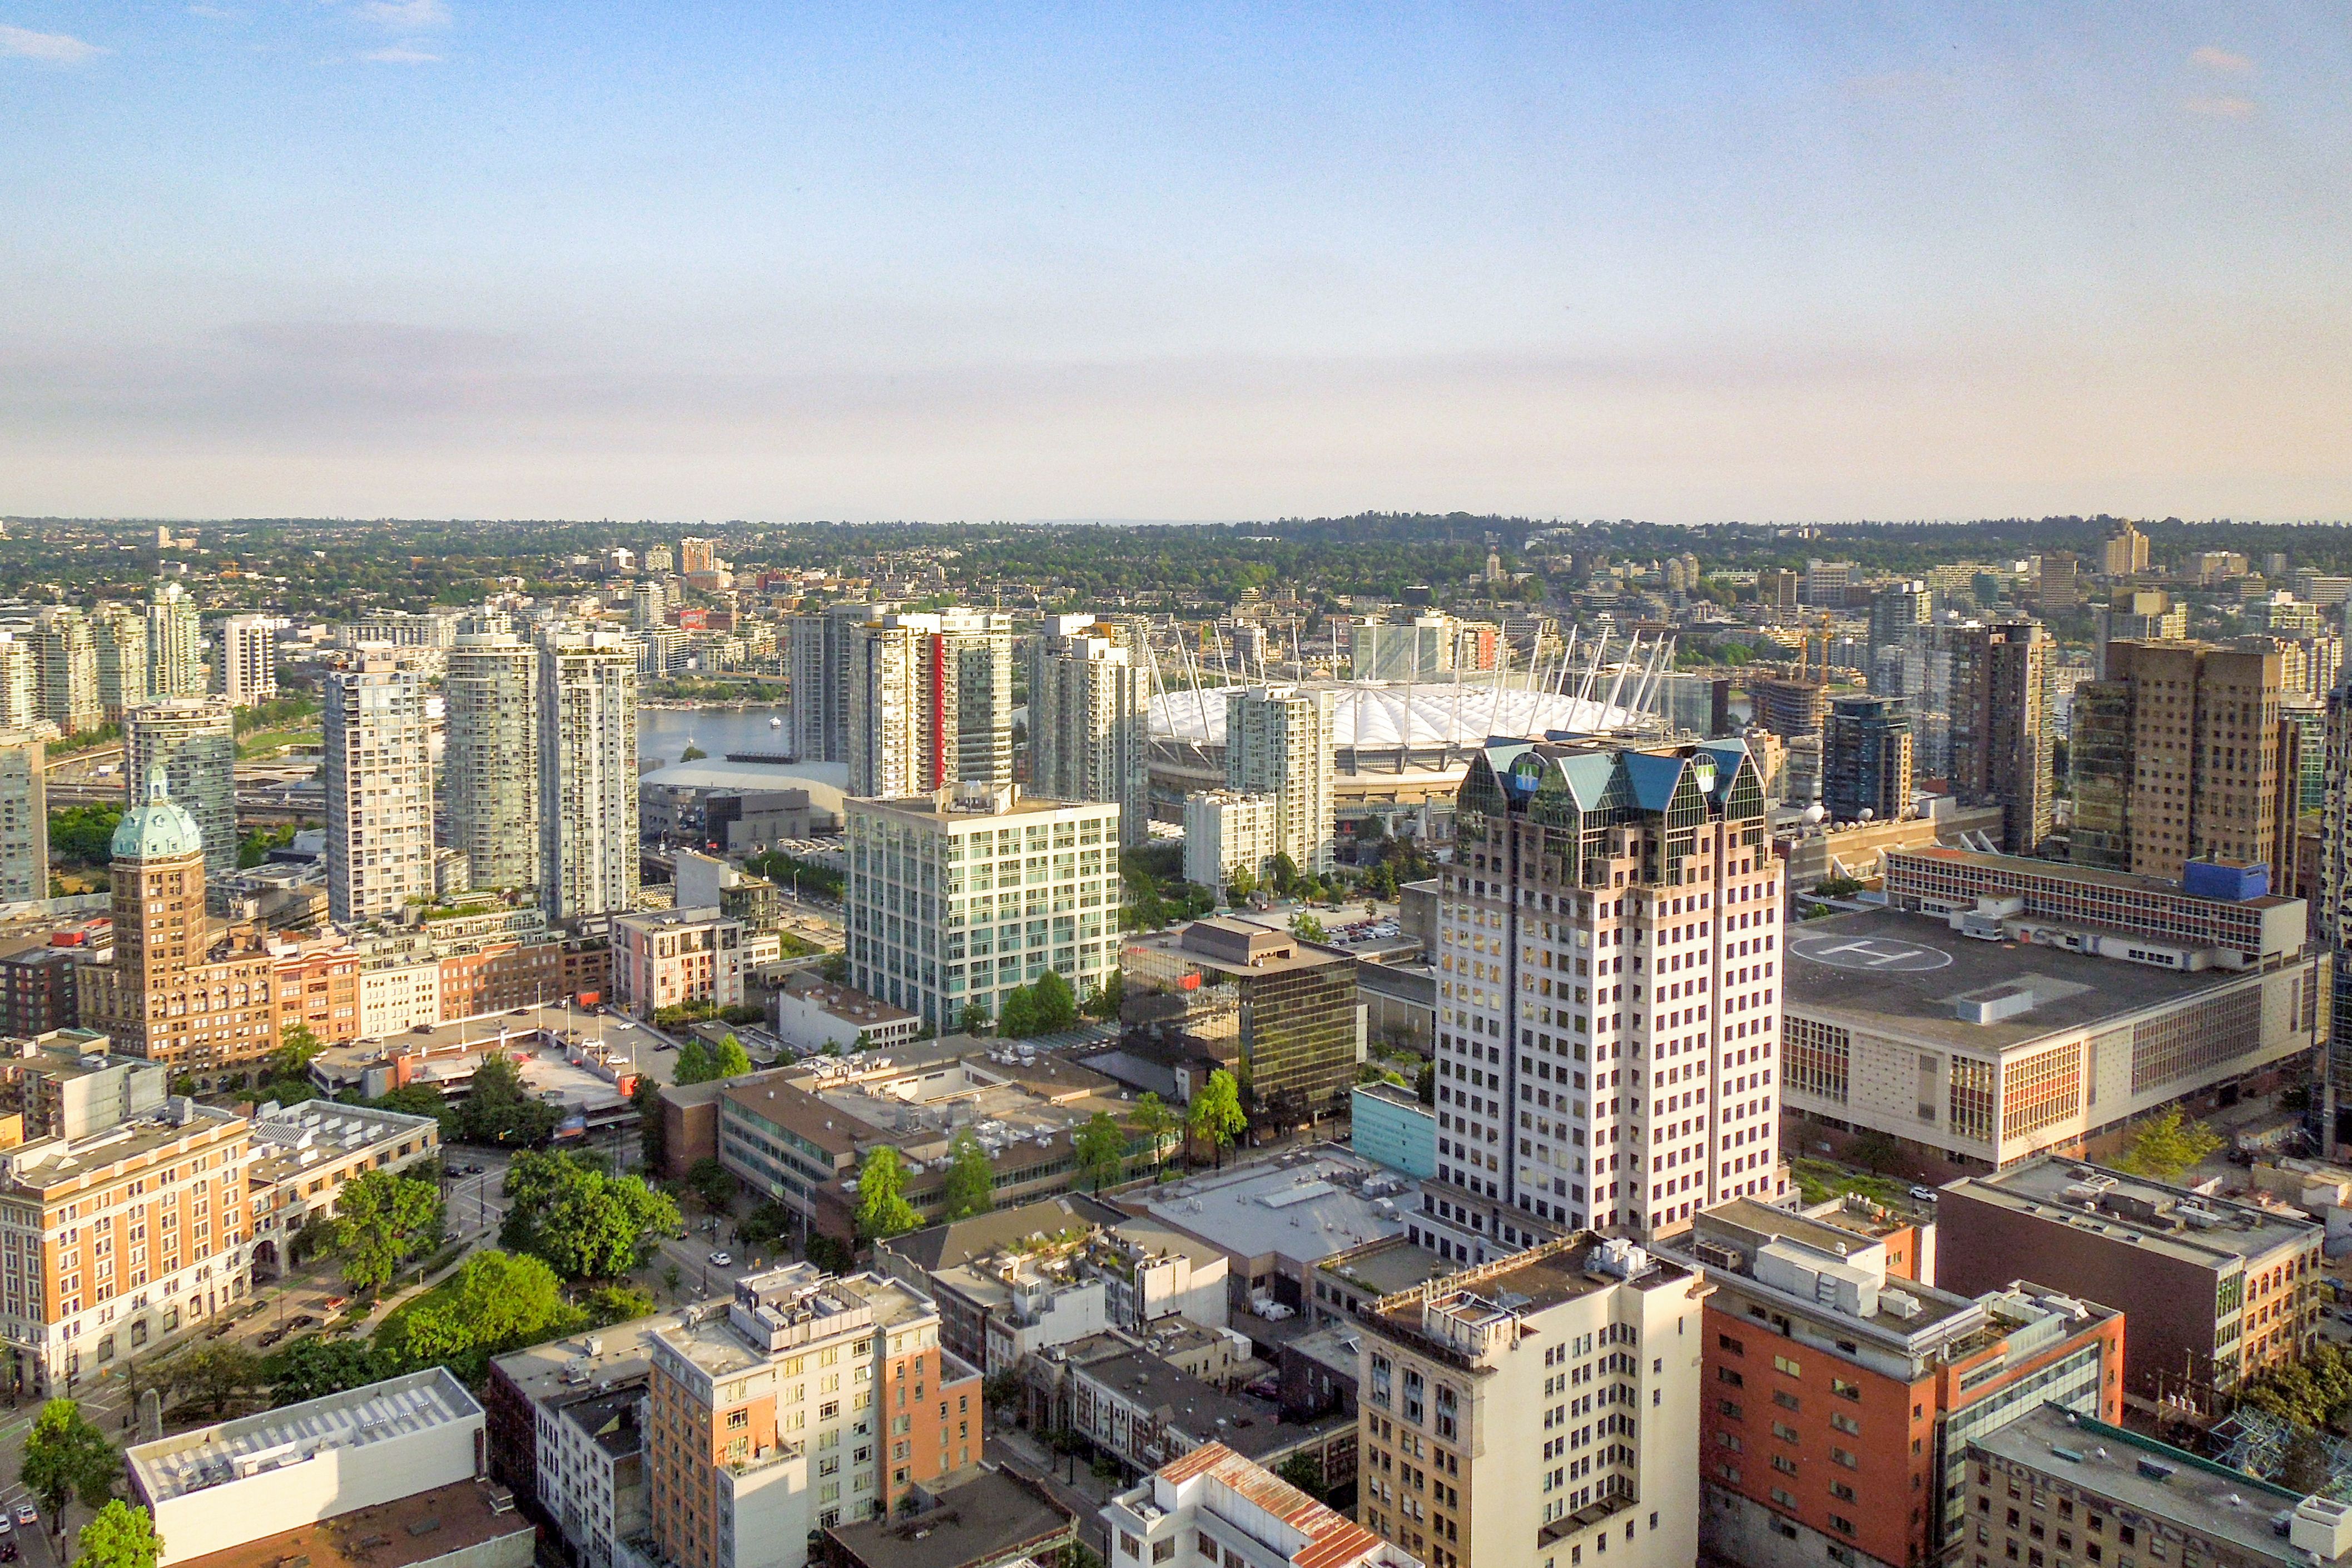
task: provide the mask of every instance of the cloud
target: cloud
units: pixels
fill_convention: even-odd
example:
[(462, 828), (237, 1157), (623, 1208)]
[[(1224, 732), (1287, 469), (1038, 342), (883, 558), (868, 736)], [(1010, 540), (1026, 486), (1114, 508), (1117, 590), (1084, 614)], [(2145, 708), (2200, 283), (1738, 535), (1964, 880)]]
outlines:
[(2257, 67), (2250, 58), (2212, 46), (2205, 46), (2194, 49), (2189, 58), (2194, 65), (2218, 73), (2237, 76), (2253, 75)]
[(2256, 111), (2257, 105), (2250, 100), (2234, 96), (2190, 98), (2182, 106), (2190, 113), (2210, 118), (2225, 119), (2246, 119)]
[(444, 0), (366, 0), (358, 8), (358, 14), (366, 19), (390, 29), (404, 30), (442, 26), (449, 24), (450, 15)]
[(104, 48), (68, 35), (40, 33), (0, 23), (0, 56), (29, 58), (66, 64), (79, 63), (95, 55), (110, 52)]
[(359, 58), (364, 60), (381, 63), (413, 64), (439, 63), (445, 58), (439, 54), (406, 43), (362, 53)]

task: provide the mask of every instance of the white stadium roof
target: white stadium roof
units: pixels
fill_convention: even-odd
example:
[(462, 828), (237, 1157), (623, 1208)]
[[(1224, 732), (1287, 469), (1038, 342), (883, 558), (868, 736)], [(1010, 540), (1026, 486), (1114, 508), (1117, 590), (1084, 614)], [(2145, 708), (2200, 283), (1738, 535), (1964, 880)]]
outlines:
[[(1553, 730), (1594, 733), (1628, 728), (1638, 717), (1628, 710), (1552, 691), (1507, 687), (1498, 691), (1485, 684), (1321, 681), (1305, 684), (1334, 693), (1334, 748), (1475, 746), (1490, 734), (1538, 735)], [(1225, 741), (1227, 693), (1249, 689), (1239, 685), (1156, 694), (1150, 701), (1150, 732), (1153, 738), (1221, 748)]]

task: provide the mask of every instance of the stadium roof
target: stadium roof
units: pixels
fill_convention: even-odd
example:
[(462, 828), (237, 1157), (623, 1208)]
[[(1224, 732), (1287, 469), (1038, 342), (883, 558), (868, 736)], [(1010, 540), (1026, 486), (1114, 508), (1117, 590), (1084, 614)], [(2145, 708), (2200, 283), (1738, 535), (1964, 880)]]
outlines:
[[(1465, 679), (1463, 683), (1353, 681), (1309, 683), (1334, 694), (1333, 742), (1336, 749), (1453, 746), (1470, 748), (1494, 734), (1538, 735), (1550, 731), (1606, 732), (1628, 727), (1636, 717), (1625, 709), (1549, 690), (1493, 686)], [(1224, 745), (1227, 694), (1248, 688), (1232, 685), (1155, 695), (1149, 703), (1152, 738), (1218, 747)]]

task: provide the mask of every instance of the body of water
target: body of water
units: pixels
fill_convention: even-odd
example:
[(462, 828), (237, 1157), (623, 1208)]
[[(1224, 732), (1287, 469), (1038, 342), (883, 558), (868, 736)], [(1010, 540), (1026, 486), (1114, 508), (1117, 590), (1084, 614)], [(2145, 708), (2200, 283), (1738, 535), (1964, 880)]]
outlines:
[[(716, 761), (729, 752), (789, 752), (792, 749), (789, 708), (780, 704), (740, 710), (688, 710), (641, 708), (637, 714), (637, 748), (641, 763), (677, 763), (689, 741)], [(770, 719), (782, 720), (782, 727), (771, 727)]]

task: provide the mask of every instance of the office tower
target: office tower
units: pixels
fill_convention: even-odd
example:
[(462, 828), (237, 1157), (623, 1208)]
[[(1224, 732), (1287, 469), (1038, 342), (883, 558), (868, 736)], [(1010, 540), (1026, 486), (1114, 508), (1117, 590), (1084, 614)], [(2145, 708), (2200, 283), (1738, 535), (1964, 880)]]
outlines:
[(2031, 1284), (2002, 1285), (1970, 1297), (1919, 1282), (1927, 1243), (1918, 1216), (1854, 1198), (1795, 1214), (1746, 1198), (1701, 1213), (1677, 1259), (1702, 1274), (1709, 1289), (1699, 1344), (1705, 1398), (1698, 1448), (1704, 1506), (1698, 1530), (1707, 1560), (1766, 1568), (1811, 1568), (1825, 1561), (1870, 1568), (1907, 1568), (1945, 1562), (1967, 1537), (1965, 1446), (2049, 1403), (2093, 1418), (2120, 1418), (2126, 1321), (2120, 1310)]
[(21, 729), (0, 730), (0, 904), (47, 899), (49, 895), (48, 847), (45, 776), (47, 749), (40, 738)]
[(1333, 700), (1331, 692), (1294, 686), (1258, 686), (1227, 693), (1225, 750), (1227, 788), (1240, 794), (1271, 795), (1276, 800), (1276, 854), (1286, 856), (1300, 872), (1320, 875), (1331, 868), (1335, 845)]
[(793, 616), (789, 626), (792, 723), (795, 757), (803, 761), (846, 762), (846, 711), (852, 649), (856, 628), (879, 617), (879, 606), (859, 603), (832, 605), (821, 612)]
[(1782, 619), (1793, 616), (1800, 607), (1801, 574), (1793, 571), (1777, 568), (1764, 568), (1758, 572), (1759, 602), (1772, 618)]
[(36, 643), (0, 630), (0, 729), (26, 729), (42, 721), (38, 659)]
[(680, 539), (677, 553), (677, 572), (682, 575), (712, 572), (718, 568), (714, 540), (694, 536), (685, 536)]
[(1901, 698), (1865, 696), (1833, 700), (1823, 733), (1822, 802), (1832, 821), (1850, 822), (1870, 817), (1890, 821), (1907, 815), (1911, 806), (1913, 766), (1912, 737), (1907, 711)]
[(411, 902), (430, 901), (434, 895), (432, 766), (428, 755), (422, 686), (416, 674), (378, 659), (329, 676), (323, 684), (323, 739), (330, 918), (340, 925), (395, 917)]
[(1011, 619), (991, 613), (961, 610), (932, 614), (887, 616), (853, 629), (845, 722), (849, 794), (881, 799), (924, 793), (958, 782), (1001, 787), (1011, 783)]
[(1082, 1001), (1101, 986), (1118, 963), (1118, 807), (1108, 804), (1068, 804), (1022, 796), (1014, 788), (961, 784), (908, 799), (846, 799), (848, 876), (844, 898), (850, 983), (869, 995), (916, 1013), (943, 1034), (960, 1026), (968, 1005), (999, 1017), (1005, 993), (1055, 969)]
[(148, 694), (152, 697), (203, 696), (207, 686), (203, 664), (199, 610), (183, 584), (173, 582), (159, 584), (148, 606)]
[(1425, 679), (1455, 669), (1461, 624), (1441, 613), (1426, 613), (1396, 622), (1379, 616), (1352, 617), (1346, 622), (1351, 674), (1354, 679), (1402, 681)]
[(2333, 994), (2324, 1078), (2326, 1100), (2322, 1109), (2324, 1152), (2333, 1157), (2338, 1146), (2338, 1116), (2352, 1099), (2352, 679), (2347, 679), (2328, 694), (2326, 742), (2326, 794), (2315, 924), (2321, 943), (2333, 954)]
[(1358, 1401), (1359, 1520), (1374, 1532), (1439, 1568), (1546, 1563), (1599, 1568), (1684, 1568), (1698, 1560), (1699, 1479), (1692, 1450), (1699, 1419), (1703, 1286), (1688, 1268), (1586, 1232), (1381, 1298), (1348, 1324), (1362, 1342)]
[(1115, 627), (1088, 621), (1079, 627), (1055, 630), (1051, 626), (1031, 640), (1028, 665), (1028, 731), (1031, 793), (1055, 800), (1113, 802), (1121, 806), (1121, 843), (1142, 846), (1149, 838), (1148, 674), (1135, 663)]
[(275, 642), (278, 625), (272, 618), (256, 616), (239, 616), (227, 618), (218, 626), (224, 694), (231, 708), (250, 706), (275, 699), (278, 694), (275, 668)]
[(1849, 591), (1859, 576), (1854, 563), (1810, 560), (1803, 573), (1799, 595), (1801, 604), (1809, 607), (1841, 608), (1846, 604)]
[(1684, 1226), (1696, 1208), (1772, 1191), (1777, 1140), (1780, 896), (1760, 775), (1745, 748), (1734, 741), (1651, 751), (1586, 742), (1492, 743), (1473, 759), (1456, 804), (1456, 852), (1440, 884), (1436, 1057), (1439, 1179), (1433, 1191), (1441, 1217), (1470, 1222), (1472, 1258), (1546, 1232), (1583, 1226), (1641, 1238)]
[(37, 613), (34, 632), (39, 689), (40, 716), (57, 726), (60, 735), (70, 736), (96, 729), (104, 721), (99, 689), (96, 642), (93, 627), (80, 610), (70, 606), (48, 606)]
[(563, 630), (552, 633), (541, 649), (538, 698), (540, 869), (542, 907), (551, 921), (565, 922), (628, 911), (635, 901), (639, 875), (639, 799), (636, 785), (636, 669), (632, 653), (616, 634)]
[(1827, 715), (1828, 688), (1826, 680), (1801, 676), (1759, 676), (1748, 681), (1754, 723), (1771, 733), (1788, 740), (1819, 736)]
[(2130, 523), (2125, 522), (2116, 534), (2109, 536), (2103, 544), (2102, 565), (2104, 574), (2111, 578), (2135, 575), (2147, 572), (2149, 562), (2149, 540)]
[(160, 769), (166, 779), (171, 798), (194, 817), (204, 836), (206, 875), (212, 878), (232, 873), (237, 868), (238, 839), (236, 826), (235, 765), (236, 754), (233, 711), (226, 701), (198, 696), (163, 699), (133, 710), (124, 726), (124, 770), (131, 801), (135, 804), (143, 783)]
[(2115, 642), (2106, 647), (2107, 679), (2078, 689), (2072, 747), (2078, 818), (2087, 812), (2089, 826), (2069, 857), (2079, 864), (2178, 880), (2189, 859), (2214, 858), (2284, 868), (2293, 838), (2294, 812), (2282, 810), (2282, 658), (2276, 651), (2218, 648), (2196, 642)]
[(2037, 573), (2034, 588), (2038, 608), (2044, 615), (2062, 613), (2078, 607), (2083, 600), (2082, 577), (2078, 558), (2068, 552), (2043, 552), (2036, 558)]
[(1999, 804), (2004, 811), (2003, 847), (2011, 854), (2032, 854), (2051, 831), (2053, 810), (2053, 746), (2048, 697), (2052, 641), (2045, 628), (2036, 622), (2009, 622), (1956, 629), (1951, 644), (1952, 668), (1949, 705), (1949, 758), (1953, 781), (1967, 804)]
[(163, 773), (150, 775), (144, 802), (123, 817), (111, 840), (113, 962), (81, 971), (83, 1024), (107, 1033), (121, 1051), (169, 1064), (210, 1083), (212, 1073), (247, 1068), (277, 1047), (278, 1010), (272, 994), (276, 963), (247, 926), (215, 930), (205, 913), (205, 862), (202, 829), (192, 816), (171, 799)]
[(1249, 1106), (1263, 1109), (1275, 1124), (1290, 1128), (1341, 1112), (1364, 1045), (1363, 1017), (1357, 997), (1354, 960), (1342, 952), (1304, 944), (1291, 934), (1237, 920), (1206, 918), (1171, 931), (1129, 937), (1120, 953), (1124, 1021), (1150, 1027), (1157, 1037), (1178, 1039), (1232, 1069)]
[(148, 661), (145, 617), (137, 607), (102, 603), (92, 618), (100, 703), (105, 722), (121, 723), (126, 712), (142, 705), (147, 699)]
[(470, 885), (484, 889), (536, 890), (541, 886), (539, 649), (510, 635), (461, 636), (451, 652), (444, 683), (446, 734), (444, 755), (444, 800), (447, 830), (444, 842), (466, 855)]
[(1905, 646), (1918, 628), (1933, 624), (1935, 597), (1932, 589), (1922, 580), (1910, 580), (1891, 584), (1880, 591), (1873, 601), (1870, 626), (1870, 649), (1874, 656), (1884, 648)]
[(666, 625), (663, 585), (655, 582), (639, 582), (631, 590), (631, 628), (643, 633)]

